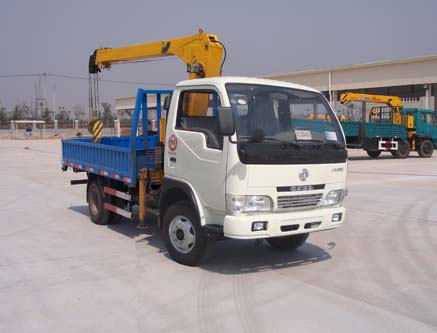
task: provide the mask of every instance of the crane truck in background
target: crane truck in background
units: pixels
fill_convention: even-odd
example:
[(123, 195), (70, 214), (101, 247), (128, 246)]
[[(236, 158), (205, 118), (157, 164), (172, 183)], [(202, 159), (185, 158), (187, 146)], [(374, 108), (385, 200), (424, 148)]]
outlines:
[[(351, 112), (347, 118), (340, 118), (341, 123), (346, 139), (347, 146), (350, 148), (360, 148), (365, 150), (370, 157), (377, 158), (383, 151), (387, 151), (397, 158), (405, 158), (409, 156), (410, 151), (417, 151), (420, 157), (431, 157), (433, 153), (434, 147), (437, 143), (437, 130), (434, 111), (425, 109), (404, 108), (401, 99), (396, 96), (389, 96), (354, 93), (349, 92), (340, 95), (340, 102), (343, 104), (348, 104), (353, 107), (352, 102), (362, 102), (360, 120), (354, 120)], [(372, 103), (385, 104), (385, 106), (373, 106), (367, 113), (366, 103)]]
[[(192, 79), (178, 83), (173, 90), (138, 90), (130, 137), (104, 137), (96, 144), (90, 137), (62, 140), (62, 169), (86, 173), (86, 179), (72, 181), (72, 185), (82, 183), (87, 185), (86, 196), (92, 221), (98, 224), (116, 223), (121, 217), (133, 218), (133, 205), (139, 205), (139, 225), (145, 225), (146, 206), (157, 207), (159, 227), (166, 247), (173, 260), (185, 265), (196, 265), (212, 242), (225, 238), (248, 239), (266, 239), (273, 247), (284, 250), (294, 250), (303, 244), (311, 232), (331, 229), (342, 225), (345, 219), (345, 208), (341, 205), (346, 193), (347, 154), (344, 136), (339, 122), (326, 99), (320, 92), (304, 86), (277, 81), (242, 77), (220, 77), (222, 62), (222, 45), (215, 36), (202, 32), (181, 42), (176, 53), (185, 63)], [(174, 45), (183, 39), (170, 40), (131, 47), (98, 50), (92, 55), (90, 73), (113, 63), (168, 54)], [(156, 114), (159, 125), (155, 128), (148, 126), (149, 111), (148, 96), (156, 96)], [(308, 110), (315, 115), (311, 120), (306, 117)], [(143, 133), (136, 133), (141, 123)]]

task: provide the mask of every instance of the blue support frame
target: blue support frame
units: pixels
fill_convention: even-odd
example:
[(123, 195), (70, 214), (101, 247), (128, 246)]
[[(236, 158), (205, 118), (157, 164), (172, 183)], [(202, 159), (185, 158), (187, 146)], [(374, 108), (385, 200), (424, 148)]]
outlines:
[[(172, 95), (173, 90), (150, 90), (138, 89), (137, 96), (130, 134), (128, 137), (103, 137), (100, 143), (93, 143), (91, 138), (84, 138), (66, 139), (62, 140), (62, 153), (63, 165), (71, 166), (76, 169), (102, 175), (102, 170), (105, 177), (121, 180), (127, 177), (126, 185), (130, 187), (136, 187), (139, 168), (148, 168), (152, 169), (156, 167), (155, 154), (147, 154), (148, 149), (154, 149), (159, 144), (160, 132), (160, 126), (156, 134), (149, 136), (147, 123), (148, 119), (148, 114), (147, 95), (156, 95), (157, 105), (157, 119), (159, 123), (162, 115), (161, 103), (162, 99), (161, 95)], [(143, 135), (138, 137), (136, 135), (140, 119), (142, 115)]]
[[(137, 92), (136, 102), (130, 135), (130, 144), (131, 156), (133, 157), (132, 164), (132, 180), (137, 178), (136, 172), (137, 168), (137, 137), (136, 135), (139, 123), (140, 114), (141, 114), (143, 131), (142, 135), (143, 139), (143, 148), (145, 152), (147, 149), (154, 148), (160, 137), (160, 125), (159, 127), (161, 116), (161, 95), (172, 95), (173, 91), (171, 90), (146, 90), (139, 88)], [(147, 95), (156, 95), (157, 107), (157, 114), (158, 130), (157, 134), (149, 138), (148, 131), (148, 112)], [(149, 142), (151, 138), (154, 141)]]

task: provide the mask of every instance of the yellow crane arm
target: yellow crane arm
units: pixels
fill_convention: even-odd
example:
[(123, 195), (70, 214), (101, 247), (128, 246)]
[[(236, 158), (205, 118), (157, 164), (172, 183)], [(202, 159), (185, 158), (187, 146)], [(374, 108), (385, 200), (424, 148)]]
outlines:
[(354, 93), (348, 92), (340, 95), (340, 102), (343, 104), (353, 101), (371, 102), (378, 103), (383, 103), (390, 106), (395, 107), (400, 107), (402, 106), (402, 102), (400, 98), (396, 96), (392, 96), (376, 95), (368, 94)]
[[(403, 120), (402, 118), (401, 109), (403, 104), (400, 98), (396, 96), (390, 96), (378, 95), (355, 93), (347, 92), (340, 95), (340, 102), (343, 104), (354, 101), (360, 101), (365, 103), (367, 102), (380, 103), (385, 104), (391, 107), (393, 111), (393, 124), (401, 124)], [(370, 114), (374, 114), (373, 109), (372, 109)], [(362, 111), (365, 113), (365, 110)], [(364, 120), (364, 114), (363, 117)]]
[(197, 35), (128, 46), (112, 48), (101, 48), (94, 51), (89, 60), (89, 73), (94, 74), (98, 72), (103, 68), (110, 68), (112, 64), (152, 58), (171, 56), (178, 56), (187, 66), (187, 70), (190, 74), (190, 79), (208, 77), (221, 76), (221, 70), (223, 51), (223, 45), (218, 39), (216, 35), (204, 33), (201, 29)]

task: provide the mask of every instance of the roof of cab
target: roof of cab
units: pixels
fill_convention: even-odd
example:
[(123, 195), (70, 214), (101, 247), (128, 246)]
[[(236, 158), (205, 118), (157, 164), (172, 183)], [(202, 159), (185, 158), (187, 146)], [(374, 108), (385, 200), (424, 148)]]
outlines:
[(214, 77), (198, 79), (186, 80), (182, 81), (177, 84), (177, 87), (181, 87), (197, 85), (206, 85), (223, 86), (227, 83), (255, 84), (260, 85), (276, 86), (295, 89), (305, 90), (309, 91), (318, 92), (318, 91), (312, 88), (303, 85), (291, 83), (283, 81), (257, 78), (251, 77), (241, 77), (225, 76), (223, 77)]

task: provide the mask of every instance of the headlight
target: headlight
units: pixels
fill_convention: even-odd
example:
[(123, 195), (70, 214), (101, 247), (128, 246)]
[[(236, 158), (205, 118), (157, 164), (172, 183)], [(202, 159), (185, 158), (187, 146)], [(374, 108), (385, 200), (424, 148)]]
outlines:
[(231, 213), (239, 214), (239, 213), (262, 212), (271, 211), (272, 207), (272, 202), (271, 198), (267, 196), (257, 195), (244, 196), (234, 195), (226, 195), (226, 204), (227, 210)]
[(329, 192), (328, 193), (325, 198), (323, 204), (326, 205), (333, 205), (342, 203), (342, 202), (344, 198), (347, 194), (347, 189), (340, 189), (338, 190), (333, 190)]

